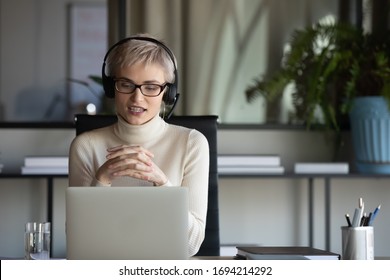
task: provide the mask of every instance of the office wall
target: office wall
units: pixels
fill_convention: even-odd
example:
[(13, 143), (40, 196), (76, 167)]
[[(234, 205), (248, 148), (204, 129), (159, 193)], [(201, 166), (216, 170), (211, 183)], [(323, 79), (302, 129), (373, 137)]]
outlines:
[[(15, 121), (40, 121), (50, 119), (60, 119), (64, 118), (67, 99), (66, 92), (68, 83), (68, 49), (69, 43), (67, 39), (69, 30), (68, 13), (68, 4), (106, 3), (106, 0), (16, 0), (0, 0), (0, 107), (0, 120)], [(86, 95), (92, 95), (86, 89)], [(99, 68), (96, 73), (101, 73)], [(51, 114), (46, 114), (52, 109)]]
[[(138, 19), (146, 28), (135, 32), (148, 32), (164, 40), (172, 47), (178, 59), (181, 98), (176, 110), (189, 114), (218, 114), (222, 121), (232, 123), (260, 123), (265, 121), (266, 112), (273, 116), (269, 121), (288, 122), (288, 113), (291, 109), (291, 97), (287, 96), (281, 104), (282, 113), (278, 114), (278, 105), (267, 109), (262, 97), (249, 104), (243, 94), (255, 77), (270, 73), (279, 67), (285, 44), (294, 28), (300, 28), (329, 14), (337, 15), (338, 0), (317, 1), (303, 0), (193, 0), (189, 1), (171, 0), (144, 0), (145, 12), (127, 20), (132, 23)], [(69, 56), (67, 5), (71, 4), (128, 2), (128, 3), (141, 1), (73, 0), (0, 0), (0, 105), (3, 104), (3, 120), (35, 120), (60, 119), (73, 113), (67, 114), (66, 109), (77, 110), (82, 102), (96, 102), (95, 96), (86, 88), (80, 86), (72, 91), (68, 89), (71, 85), (67, 79), (71, 76), (68, 72)], [(129, 24), (128, 36), (133, 33), (134, 26)], [(100, 64), (97, 69), (90, 74), (100, 73)], [(102, 89), (91, 82), (98, 92)], [(74, 101), (71, 106), (70, 98)], [(102, 57), (95, 61), (100, 62)]]
[[(309, 238), (308, 232), (309, 226), (308, 205), (309, 197), (307, 180), (300, 178), (220, 178), (219, 187), (221, 240), (221, 244), (307, 245)], [(287, 170), (291, 170), (295, 160), (329, 160), (331, 148), (320, 132), (309, 132), (302, 130), (270, 130), (238, 129), (220, 129), (218, 133), (218, 148), (220, 153), (276, 153), (280, 155)], [(345, 225), (344, 215), (347, 211), (351, 214), (357, 203), (359, 197), (363, 197), (369, 210), (375, 208), (378, 204), (382, 204), (382, 210), (375, 223), (375, 248), (377, 256), (390, 256), (390, 245), (387, 241), (387, 236), (390, 232), (390, 213), (388, 205), (390, 201), (389, 179), (369, 179), (355, 178), (332, 179), (331, 197), (330, 201), (331, 223), (330, 234), (332, 251), (341, 252), (341, 239), (340, 226)], [(30, 220), (42, 220), (46, 218), (47, 202), (46, 181), (42, 179), (0, 179), (0, 256), (19, 257), (23, 256), (23, 232), (24, 223)], [(16, 169), (22, 164), (24, 155), (33, 154), (66, 154), (71, 140), (74, 136), (74, 129), (10, 129), (0, 128), (0, 149), (2, 162)], [(55, 257), (65, 257), (65, 191), (68, 179), (55, 179), (54, 198), (53, 252)], [(314, 180), (314, 245), (319, 248), (325, 248), (325, 189), (323, 180), (318, 179)]]

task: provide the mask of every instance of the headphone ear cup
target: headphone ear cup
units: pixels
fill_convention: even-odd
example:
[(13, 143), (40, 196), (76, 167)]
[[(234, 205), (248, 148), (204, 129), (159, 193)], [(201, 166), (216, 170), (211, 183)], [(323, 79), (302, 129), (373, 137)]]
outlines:
[(112, 77), (109, 77), (105, 75), (102, 75), (102, 79), (103, 87), (106, 97), (110, 98), (114, 98), (115, 97), (114, 80)]
[(166, 92), (164, 93), (163, 100), (165, 104), (169, 106), (174, 104), (177, 92), (176, 86), (175, 84), (171, 84), (168, 88)]

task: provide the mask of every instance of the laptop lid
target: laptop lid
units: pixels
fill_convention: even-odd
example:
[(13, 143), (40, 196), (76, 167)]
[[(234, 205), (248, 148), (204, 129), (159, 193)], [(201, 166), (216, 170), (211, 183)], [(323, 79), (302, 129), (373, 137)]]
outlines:
[(184, 187), (68, 187), (66, 191), (66, 235), (67, 259), (84, 259), (93, 260), (102, 259), (106, 260), (133, 259), (143, 260), (150, 259), (188, 259), (188, 190)]

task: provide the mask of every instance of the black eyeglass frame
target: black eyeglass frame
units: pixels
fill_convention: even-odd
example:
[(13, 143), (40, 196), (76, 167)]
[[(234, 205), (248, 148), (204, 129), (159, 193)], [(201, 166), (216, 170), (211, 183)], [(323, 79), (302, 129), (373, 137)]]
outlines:
[[(156, 97), (160, 95), (168, 85), (168, 87), (172, 84), (168, 83), (165, 83), (161, 85), (159, 84), (154, 84), (150, 83), (144, 84), (136, 84), (126, 79), (117, 78), (119, 79), (114, 79), (114, 86), (116, 91), (123, 94), (130, 94), (134, 93), (137, 88), (139, 88), (141, 93), (145, 96), (148, 97)], [(117, 82), (122, 81), (134, 85), (134, 89), (133, 90), (129, 92), (125, 92), (118, 90), (117, 83)], [(143, 86), (156, 86), (160, 88), (160, 90), (158, 94), (154, 95), (150, 95), (144, 94), (143, 90), (142, 89)]]

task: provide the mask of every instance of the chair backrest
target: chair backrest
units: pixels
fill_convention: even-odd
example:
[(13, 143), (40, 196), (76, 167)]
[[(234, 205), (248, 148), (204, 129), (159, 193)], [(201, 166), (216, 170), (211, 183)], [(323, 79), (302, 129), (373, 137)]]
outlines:
[[(206, 224), (205, 238), (197, 255), (200, 256), (219, 256), (220, 254), (219, 216), (218, 195), (218, 183), (217, 160), (217, 116), (172, 116), (166, 121), (169, 123), (195, 129), (203, 133), (209, 142), (210, 154), (209, 182), (208, 201)], [(93, 115), (79, 114), (75, 116), (75, 120), (76, 136), (86, 131), (110, 125), (117, 121), (117, 116), (113, 115)]]

